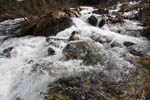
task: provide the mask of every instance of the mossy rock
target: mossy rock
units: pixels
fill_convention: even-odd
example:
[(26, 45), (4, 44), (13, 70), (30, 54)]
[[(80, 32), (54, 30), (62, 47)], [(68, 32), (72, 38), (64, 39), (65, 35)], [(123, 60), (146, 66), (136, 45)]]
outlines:
[(99, 52), (96, 47), (96, 46), (93, 42), (89, 41), (79, 41), (81, 42), (76, 42), (70, 43), (63, 49), (63, 53), (64, 55), (67, 60), (72, 59), (79, 59), (83, 60), (83, 63), (87, 65), (93, 65), (98, 63), (99, 61), (100, 63), (101, 57), (101, 56)]
[[(89, 76), (90, 74), (86, 75), (82, 75), (81, 77), (79, 76), (73, 76), (66, 78), (62, 78), (58, 80), (53, 83), (50, 83), (49, 85), (49, 89), (47, 94), (46, 92), (48, 99), (48, 100), (88, 100), (92, 99), (93, 100), (104, 99), (104, 98), (100, 93), (101, 87), (103, 84), (103, 82), (99, 79), (101, 79), (100, 77), (95, 75)], [(53, 94), (58, 97), (60, 97), (63, 99), (53, 99), (54, 97), (54, 96), (50, 94)], [(55, 95), (55, 94), (59, 94), (60, 95)]]
[[(70, 76), (65, 78), (61, 78), (57, 80), (53, 83), (51, 83), (49, 84), (49, 88), (47, 93), (50, 94), (60, 94), (61, 96), (69, 98), (71, 100), (120, 100), (119, 97), (120, 99), (119, 95), (121, 95), (124, 88), (120, 87), (121, 88), (116, 88), (118, 87), (120, 83), (115, 83), (110, 80), (109, 77), (105, 76), (103, 73), (99, 73), (94, 71), (89, 71), (91, 72), (82, 72), (82, 74), (78, 74), (77, 76)], [(126, 85), (122, 85), (123, 87)], [(50, 97), (52, 98), (51, 95)], [(52, 99), (47, 99), (50, 100)], [(125, 82), (124, 84), (126, 84)], [(132, 98), (131, 100), (133, 100)]]
[(138, 64), (140, 64), (145, 68), (150, 69), (150, 58), (138, 58), (137, 61)]
[(112, 81), (109, 76), (105, 76), (105, 74), (101, 72), (99, 73), (94, 71), (86, 72), (82, 72), (82, 74), (78, 74), (77, 76), (70, 76), (65, 78), (61, 78), (52, 83), (49, 84), (49, 88), (47, 93), (49, 98), (48, 100), (53, 100), (53, 98), (59, 94), (59, 96), (57, 97), (66, 98), (66, 100), (139, 100), (149, 100), (150, 98), (150, 75), (149, 73), (145, 73), (138, 70), (139, 71), (130, 78), (125, 81), (117, 82)]
[(122, 12), (126, 12), (130, 11), (130, 6), (129, 6), (125, 4), (121, 6), (119, 11)]
[(138, 75), (134, 76), (135, 77), (126, 84), (126, 88), (124, 88), (123, 92), (119, 94), (120, 99), (118, 100), (139, 100), (137, 99), (142, 100), (149, 100), (150, 98), (150, 74), (148, 73), (138, 73)]
[(141, 7), (138, 13), (136, 14), (135, 15), (136, 19), (142, 22), (143, 23), (143, 27), (144, 26), (150, 25), (150, 21), (149, 23), (150, 19), (150, 12), (149, 8), (150, 10), (149, 6), (148, 8), (146, 7)]
[(44, 93), (43, 95), (45, 99), (50, 100), (72, 100), (70, 98), (61, 94), (51, 93)]

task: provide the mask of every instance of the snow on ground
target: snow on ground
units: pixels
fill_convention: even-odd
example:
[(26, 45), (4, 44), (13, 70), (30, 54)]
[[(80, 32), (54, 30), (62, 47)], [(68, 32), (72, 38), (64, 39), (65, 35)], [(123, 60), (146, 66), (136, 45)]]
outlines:
[[(70, 42), (61, 40), (59, 41), (51, 41), (56, 45), (53, 45), (47, 42), (45, 37), (35, 37), (29, 36), (18, 38), (14, 38), (7, 40), (2, 44), (0, 46), (0, 53), (1, 55), (3, 50), (9, 47), (14, 47), (13, 54), (11, 58), (3, 57), (5, 56), (0, 56), (0, 100), (42, 100), (42, 97), (40, 93), (46, 91), (48, 83), (58, 79), (59, 78), (68, 76), (72, 74), (77, 74), (82, 71), (97, 70), (103, 70), (107, 67), (113, 67), (118, 70), (113, 70), (112, 74), (116, 80), (119, 80), (118, 72), (128, 73), (128, 68), (134, 68), (134, 65), (125, 59), (130, 59), (130, 60), (135, 58), (135, 56), (129, 53), (127, 48), (122, 44), (125, 42), (131, 42), (135, 44), (135, 48), (139, 48), (143, 50), (146, 50), (147, 41), (142, 38), (119, 34), (115, 32), (110, 31), (111, 26), (104, 26), (108, 29), (103, 28), (103, 29), (89, 25), (84, 19), (85, 18), (92, 14), (93, 8), (91, 7), (80, 7), (85, 10), (80, 11), (81, 15), (79, 18), (72, 18), (75, 25), (59, 33), (52, 38), (59, 38), (68, 39), (72, 32), (73, 31), (78, 31), (79, 33), (77, 37), (80, 39), (75, 42), (88, 40), (93, 42), (97, 47), (99, 51), (103, 56), (103, 63), (93, 66), (87, 66), (82, 64), (82, 60), (71, 60), (67, 61), (63, 59), (62, 49)], [(142, 28), (137, 26), (137, 22), (131, 22), (127, 20), (126, 22), (133, 27), (126, 25), (123, 27), (133, 29)], [(50, 46), (56, 50), (56, 54), (53, 56), (47, 56), (48, 54), (47, 50)], [(109, 46), (113, 43), (117, 43), (121, 46), (119, 46), (112, 48)], [(1, 23), (0, 25), (5, 23), (12, 24), (13, 21), (6, 21)], [(95, 39), (99, 39), (105, 43), (100, 43), (93, 40)], [(18, 19), (14, 20), (17, 24)], [(118, 27), (116, 24), (113, 28)], [(110, 73), (105, 70), (106, 74)], [(107, 43), (107, 40), (111, 42)]]

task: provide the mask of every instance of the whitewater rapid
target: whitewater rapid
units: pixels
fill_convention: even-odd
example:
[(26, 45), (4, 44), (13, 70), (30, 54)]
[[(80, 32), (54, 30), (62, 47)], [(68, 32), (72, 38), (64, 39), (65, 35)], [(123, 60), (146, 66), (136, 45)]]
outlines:
[[(56, 41), (54, 40), (50, 42), (46, 41), (46, 37), (38, 37), (28, 36), (17, 38), (11, 38), (1, 43), (0, 48), (0, 54), (5, 49), (9, 47), (14, 47), (12, 57), (10, 58), (3, 56), (0, 57), (0, 100), (43, 100), (41, 93), (47, 91), (47, 85), (52, 82), (62, 77), (66, 77), (68, 76), (77, 74), (83, 71), (98, 70), (96, 71), (103, 70), (107, 74), (114, 78), (116, 80), (121, 80), (119, 73), (129, 74), (129, 68), (134, 68), (134, 64), (129, 61), (136, 58), (136, 56), (129, 53), (128, 48), (122, 44), (125, 42), (130, 42), (135, 44), (134, 48), (140, 49), (142, 51), (147, 51), (148, 43), (146, 39), (139, 36), (137, 37), (124, 33), (120, 34), (114, 31), (121, 26), (113, 26), (105, 25), (102, 29), (89, 25), (86, 20), (88, 17), (92, 15), (93, 7), (81, 7), (85, 9), (81, 12), (81, 16), (78, 18), (72, 18), (74, 25), (71, 27), (59, 33), (55, 36), (51, 37), (55, 38), (65, 39), (64, 40)], [(99, 51), (103, 56), (103, 64), (99, 64), (92, 66), (87, 66), (82, 64), (82, 60), (69, 60), (67, 61), (63, 59), (64, 57), (62, 53), (63, 48), (70, 42), (68, 41), (63, 41), (66, 39), (68, 39), (73, 31), (77, 31), (81, 34), (76, 35), (80, 39), (74, 42), (83, 41), (92, 41), (97, 47)], [(16, 20), (11, 20), (0, 23), (0, 28), (9, 28), (7, 27), (2, 27), (7, 24), (11, 26), (8, 27), (14, 27), (13, 24), (19, 22), (17, 21), (23, 19), (18, 19)], [(131, 22), (127, 20), (127, 21), (132, 27), (125, 25), (122, 29), (126, 28), (139, 29), (143, 28), (138, 26), (138, 22)], [(52, 47), (56, 52), (56, 54), (52, 56), (48, 56), (47, 48)], [(0, 34), (0, 41), (6, 36), (10, 34), (2, 34), (2, 31)], [(105, 69), (107, 67), (114, 67), (114, 71), (110, 72)], [(112, 48), (109, 46), (113, 43), (117, 43), (119, 46)], [(100, 43), (93, 40), (99, 39), (105, 43)], [(109, 43), (105, 42), (105, 41), (109, 40)], [(146, 54), (149, 55), (149, 53)]]

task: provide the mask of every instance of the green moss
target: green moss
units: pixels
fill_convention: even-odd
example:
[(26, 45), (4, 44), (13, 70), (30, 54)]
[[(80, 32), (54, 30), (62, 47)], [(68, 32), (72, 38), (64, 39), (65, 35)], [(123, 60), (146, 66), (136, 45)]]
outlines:
[(130, 6), (126, 4), (125, 4), (121, 6), (120, 11), (122, 12), (126, 12), (137, 9), (137, 7), (135, 6)]
[(126, 92), (121, 94), (120, 96), (122, 99), (123, 100), (130, 100), (141, 99), (143, 96), (144, 93), (145, 97), (145, 98), (149, 98), (150, 90), (150, 74), (148, 73), (144, 73), (146, 74), (140, 73), (142, 74), (137, 75), (134, 80), (133, 79), (130, 83), (129, 81), (128, 88), (125, 89)]
[(141, 65), (142, 65), (142, 67), (149, 69), (150, 69), (150, 58), (139, 58), (138, 60), (137, 58), (137, 63)]
[(122, 5), (120, 9), (121, 12), (128, 12), (130, 9), (131, 8), (127, 5)]
[(150, 75), (148, 74), (143, 75), (141, 77), (141, 81), (143, 81), (144, 89), (146, 93), (146, 94), (150, 94)]
[(61, 94), (50, 93), (46, 93), (44, 94), (43, 94), (45, 99), (50, 100), (72, 100), (67, 96), (65, 96)]

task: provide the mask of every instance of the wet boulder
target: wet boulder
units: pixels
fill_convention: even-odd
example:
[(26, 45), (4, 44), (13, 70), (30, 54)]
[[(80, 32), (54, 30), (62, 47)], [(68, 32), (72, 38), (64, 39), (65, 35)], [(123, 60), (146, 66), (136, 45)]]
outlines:
[(101, 85), (103, 85), (103, 81), (102, 83), (100, 76), (98, 74), (89, 76), (91, 75), (88, 73), (84, 73), (88, 75), (83, 76), (85, 75), (79, 76), (71, 76), (66, 78), (62, 78), (58, 80), (53, 83), (51, 83), (49, 84), (49, 88), (48, 93), (44, 93), (44, 97), (48, 100), (95, 100), (104, 99), (104, 97), (102, 95), (100, 89), (101, 91)]
[(124, 43), (123, 42), (124, 46), (129, 47), (135, 45), (133, 42), (127, 42), (129, 41), (125, 42)]
[(89, 52), (88, 49), (90, 48), (91, 49), (89, 46), (89, 44), (85, 42), (75, 42), (68, 44), (63, 50), (63, 52), (64, 56), (68, 59), (84, 59), (88, 53)]
[(20, 36), (32, 35), (34, 32), (35, 26), (36, 28), (36, 23), (30, 23), (25, 21), (21, 23), (21, 33), (17, 34), (17, 36), (22, 37)]
[(54, 49), (50, 47), (49, 49), (48, 47), (48, 53), (49, 57), (50, 55), (54, 55), (55, 54), (55, 50)]
[(21, 35), (26, 35), (41, 36), (50, 36), (55, 35), (59, 32), (65, 30), (65, 29), (70, 27), (72, 25), (72, 21), (69, 16), (69, 14), (68, 16), (65, 12), (59, 11), (57, 13), (55, 12), (51, 12), (47, 14), (46, 14), (39, 18), (34, 22), (30, 21), (32, 22), (25, 21), (22, 25), (21, 29), (22, 31), (21, 30)]
[(9, 57), (13, 56), (12, 55), (12, 50), (15, 48), (13, 47), (9, 47), (3, 50), (4, 56)]
[(70, 43), (63, 49), (63, 53), (65, 57), (65, 58), (69, 60), (70, 59), (82, 59), (84, 64), (90, 65), (93, 64), (97, 64), (101, 59), (101, 57), (97, 50), (97, 49), (94, 43), (93, 43), (89, 41), (81, 41), (79, 42), (74, 42)]
[(89, 24), (94, 25), (92, 26), (96, 26), (98, 22), (98, 19), (94, 16), (92, 16), (87, 19)]
[[(71, 76), (63, 78), (61, 78), (57, 80), (53, 83), (50, 83), (48, 88), (48, 92), (47, 93), (43, 93), (44, 97), (48, 100), (134, 100), (134, 98), (142, 99), (143, 97), (148, 98), (143, 100), (149, 100), (150, 97), (149, 96), (150, 91), (149, 90), (150, 86), (149, 81), (150, 83), (150, 75), (148, 74), (144, 74), (140, 73), (132, 78), (125, 81), (117, 82), (112, 82), (110, 78), (111, 77), (109, 77), (102, 73), (94, 72), (90, 71), (92, 72), (84, 72), (80, 75), (76, 76)], [(142, 95), (145, 94), (144, 96)], [(136, 93), (135, 91), (136, 89)]]
[(105, 24), (105, 19), (103, 19), (99, 22), (98, 27), (102, 28), (100, 27), (103, 27)]
[(7, 35), (9, 36), (12, 35), (16, 34), (20, 32), (20, 23), (24, 20), (21, 18), (19, 19), (8, 20), (1, 22), (0, 23), (0, 34)]
[(43, 19), (39, 21), (39, 24), (38, 22), (35, 28), (34, 33), (33, 35), (38, 36), (48, 36), (55, 35), (59, 32), (65, 30), (65, 29), (70, 27), (72, 24), (71, 25), (72, 21), (71, 19), (67, 17), (62, 17), (64, 18), (55, 19), (51, 18), (53, 19), (49, 18), (43, 18)]

